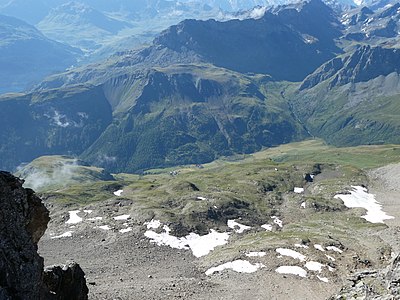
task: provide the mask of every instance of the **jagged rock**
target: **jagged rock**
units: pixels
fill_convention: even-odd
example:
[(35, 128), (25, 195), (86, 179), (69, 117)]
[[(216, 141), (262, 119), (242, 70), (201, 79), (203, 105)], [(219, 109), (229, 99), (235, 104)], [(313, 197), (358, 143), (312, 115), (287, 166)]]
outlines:
[(61, 266), (54, 266), (46, 267), (44, 271), (44, 276), (43, 280), (45, 286), (50, 292), (47, 299), (56, 300), (61, 300), (78, 299), (83, 300), (88, 299), (88, 288), (87, 288), (83, 270), (81, 268), (77, 263), (73, 262), (69, 262), (65, 265)]
[(10, 174), (5, 172), (0, 172), (0, 203), (1, 207), (0, 214), (0, 299), (39, 299), (41, 293), (43, 266), (43, 259), (37, 254), (37, 242), (46, 230), (49, 219), (49, 213), (32, 190), (22, 188), (23, 181), (16, 178)]
[(378, 271), (374, 270), (368, 270), (354, 274), (351, 278), (348, 279), (348, 285), (343, 287), (339, 293), (329, 300), (340, 299), (372, 299), (379, 300), (400, 299), (400, 255), (398, 255), (387, 268)]
[(64, 267), (53, 267), (43, 272), (43, 258), (38, 255), (37, 243), (44, 233), (50, 220), (48, 211), (32, 190), (23, 188), (23, 181), (6, 172), (0, 171), (0, 294), (0, 300), (15, 299), (33, 300), (40, 299), (69, 299), (86, 300), (88, 291), (82, 269), (74, 263)]

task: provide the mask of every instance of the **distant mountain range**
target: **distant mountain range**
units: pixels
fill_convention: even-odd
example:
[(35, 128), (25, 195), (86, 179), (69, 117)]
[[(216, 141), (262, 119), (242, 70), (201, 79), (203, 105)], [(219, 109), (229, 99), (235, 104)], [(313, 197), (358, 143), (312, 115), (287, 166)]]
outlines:
[(76, 57), (82, 53), (79, 49), (68, 46), (47, 38), (34, 27), (16, 18), (0, 15), (0, 33), (1, 37), (0, 44), (0, 93), (5, 92), (20, 91), (32, 86), (49, 74), (62, 71), (71, 66), (77, 62)]
[[(22, 77), (14, 76), (14, 72), (4, 68), (3, 77), (10, 80), (0, 80), (0, 92), (21, 91), (56, 71), (60, 71), (72, 65), (80, 65), (105, 59), (114, 53), (142, 47), (151, 43), (158, 34), (170, 26), (176, 24), (185, 19), (197, 19), (204, 20), (213, 19), (223, 21), (235, 19), (261, 18), (266, 11), (271, 11), (271, 5), (281, 5), (293, 2), (288, 0), (228, 0), (220, 1), (210, 0), (206, 1), (192, 0), (179, 1), (171, 0), (126, 0), (104, 1), (83, 0), (77, 1), (55, 0), (0, 0), (0, 14), (15, 17), (35, 26), (48, 38), (81, 50), (69, 48), (70, 53), (62, 57), (58, 56), (63, 63), (54, 63), (52, 68), (48, 68), (46, 63), (31, 67), (27, 73), (24, 68), (19, 68), (28, 76)], [(353, 24), (357, 20), (388, 4), (391, 0), (382, 0), (368, 3), (371, 7), (359, 12), (360, 8), (356, 8), (343, 17), (343, 22), (349, 22), (353, 25), (348, 27), (347, 32), (348, 38), (359, 42), (369, 36), (396, 36), (396, 27), (393, 20), (383, 24), (372, 21), (364, 31), (359, 28), (360, 24)], [(337, 12), (356, 6), (352, 0), (329, 0), (325, 2)], [(19, 58), (17, 51), (12, 59), (4, 55), (4, 60), (24, 62), (24, 57)], [(43, 48), (36, 48), (32, 43), (29, 49), (40, 54)], [(298, 22), (289, 26), (304, 26)], [(313, 70), (316, 66), (311, 64), (308, 69)], [(32, 39), (39, 33), (37, 30)], [(296, 65), (300, 63), (296, 58)]]
[(2, 158), (0, 168), (13, 169), (19, 164), (45, 154), (67, 154), (78, 155), (90, 163), (115, 172), (128, 172), (187, 163), (204, 163), (222, 155), (253, 152), (262, 148), (312, 137), (320, 137), (336, 145), (350, 145), (382, 143), (400, 143), (397, 133), (400, 125), (398, 100), (400, 96), (399, 72), (399, 51), (396, 47), (397, 36), (382, 34), (378, 29), (379, 24), (394, 23), (397, 29), (400, 12), (395, 6), (387, 6), (377, 11), (363, 8), (353, 9), (340, 13), (318, 0), (265, 9), (260, 17), (240, 20), (218, 21), (186, 20), (169, 28), (158, 35), (150, 46), (139, 49), (121, 52), (100, 63), (80, 67), (47, 78), (30, 93), (15, 96), (11, 95), (0, 97), (0, 154)]

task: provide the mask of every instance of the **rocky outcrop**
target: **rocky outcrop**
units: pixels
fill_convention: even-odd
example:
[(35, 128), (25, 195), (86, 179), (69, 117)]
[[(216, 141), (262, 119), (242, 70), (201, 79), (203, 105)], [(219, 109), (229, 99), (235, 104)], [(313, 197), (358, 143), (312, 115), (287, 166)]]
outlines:
[[(68, 299), (87, 299), (87, 289), (83, 272), (77, 264), (71, 264), (64, 268), (56, 267), (43, 271), (43, 258), (37, 254), (37, 243), (44, 233), (50, 220), (48, 211), (31, 189), (22, 188), (23, 181), (6, 172), (0, 172), (0, 203), (1, 207), (0, 214), (0, 299)], [(57, 282), (57, 288), (53, 287)]]
[(319, 67), (315, 72), (307, 77), (302, 83), (299, 90), (311, 89), (326, 80), (329, 80), (329, 87), (341, 86), (350, 83), (366, 82), (380, 76), (386, 76), (393, 72), (400, 73), (400, 49), (365, 46), (361, 46), (350, 55), (337, 57)]
[(44, 271), (44, 276), (43, 280), (45, 287), (49, 292), (45, 299), (52, 300), (63, 300), (78, 299), (82, 300), (87, 299), (88, 289), (86, 285), (85, 276), (84, 272), (78, 264), (74, 262), (69, 262), (65, 265), (61, 266), (54, 266), (46, 267)]
[(49, 213), (32, 190), (22, 188), (23, 181), (14, 178), (10, 173), (0, 172), (0, 204), (1, 204), (0, 217), (0, 299), (40, 299), (43, 268), (43, 259), (37, 253), (37, 242), (46, 230), (49, 219)]
[(348, 285), (342, 288), (338, 294), (329, 300), (344, 299), (355, 299), (359, 300), (368, 299), (383, 300), (400, 299), (400, 255), (398, 255), (386, 269), (382, 270), (365, 271), (357, 273), (348, 279)]

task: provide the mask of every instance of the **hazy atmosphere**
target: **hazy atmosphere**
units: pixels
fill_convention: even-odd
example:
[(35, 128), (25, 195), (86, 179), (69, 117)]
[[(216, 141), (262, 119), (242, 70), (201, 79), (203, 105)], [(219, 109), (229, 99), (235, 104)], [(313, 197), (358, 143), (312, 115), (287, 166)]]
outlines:
[(317, 299), (398, 299), (400, 292), (400, 246), (398, 235), (400, 228), (400, 3), (389, 0), (314, 0), (300, 1), (268, 0), (76, 0), (0, 0), (0, 236), (0, 299), (84, 300), (89, 299), (222, 299)]

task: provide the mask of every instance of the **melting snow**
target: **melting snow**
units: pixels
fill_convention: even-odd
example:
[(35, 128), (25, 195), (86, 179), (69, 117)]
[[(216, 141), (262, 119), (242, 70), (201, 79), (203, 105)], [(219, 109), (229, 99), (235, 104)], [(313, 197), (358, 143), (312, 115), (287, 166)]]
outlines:
[(275, 271), (278, 273), (283, 274), (291, 274), (296, 275), (302, 277), (306, 277), (307, 275), (307, 270), (306, 272), (303, 268), (296, 266), (280, 266), (282, 267), (278, 267)]
[(75, 210), (73, 211), (69, 211), (69, 215), (70, 217), (68, 221), (66, 221), (66, 224), (76, 224), (82, 222), (82, 218), (77, 215), (80, 211), (81, 210)]
[(305, 248), (305, 249), (309, 248), (309, 246), (302, 244), (295, 244), (294, 246), (298, 248)]
[(178, 249), (191, 249), (194, 256), (199, 257), (207, 255), (211, 251), (216, 247), (227, 243), (229, 238), (229, 233), (219, 233), (212, 229), (209, 234), (203, 236), (193, 233), (191, 233), (185, 237), (180, 237), (180, 238), (170, 235), (170, 229), (165, 224), (163, 228), (165, 232), (159, 233), (149, 230), (145, 232), (145, 236), (149, 238), (158, 245), (166, 245)]
[(272, 225), (268, 224), (263, 224), (265, 225), (261, 225), (262, 228), (268, 231), (272, 231)]
[(329, 255), (325, 255), (329, 260), (334, 261), (335, 261), (335, 257), (334, 259), (333, 257)]
[(252, 227), (238, 223), (234, 220), (228, 220), (227, 222), (227, 226), (232, 229), (237, 233), (242, 233), (246, 230), (252, 229), (250, 228)]
[(359, 186), (352, 186), (351, 194), (339, 194), (334, 196), (334, 198), (341, 199), (346, 207), (350, 208), (359, 207), (367, 209), (367, 214), (361, 217), (372, 223), (383, 223), (384, 220), (389, 219), (393, 219), (394, 217), (388, 215), (382, 210), (382, 206), (376, 201), (374, 195), (368, 193), (366, 188)]
[(294, 193), (298, 193), (299, 194), (304, 192), (304, 188), (295, 187), (294, 189)]
[(52, 239), (55, 239), (67, 237), (72, 237), (72, 235), (73, 231), (68, 231), (58, 236), (54, 236), (50, 238)]
[(213, 273), (222, 271), (226, 269), (231, 269), (236, 272), (243, 273), (252, 273), (263, 267), (264, 267), (264, 265), (259, 263), (254, 264), (254, 265), (247, 261), (243, 260), (235, 260), (237, 261), (228, 262), (224, 264), (220, 265), (216, 267), (213, 267), (209, 269), (204, 273), (207, 275), (212, 275)]
[(132, 231), (132, 228), (130, 227), (127, 228), (119, 230), (120, 233), (126, 233)]
[(101, 226), (96, 227), (103, 230), (109, 230), (112, 228), (108, 225), (103, 225)]
[(93, 217), (95, 218), (90, 218), (86, 220), (92, 221), (101, 220), (104, 218), (100, 217)]
[(298, 260), (303, 261), (307, 258), (305, 256), (298, 252), (290, 249), (283, 248), (279, 248), (275, 251), (282, 255), (291, 257), (295, 259), (300, 259)]
[(130, 218), (130, 215), (123, 215), (119, 216), (113, 217), (114, 220), (126, 220)]
[(308, 270), (312, 271), (316, 271), (320, 272), (322, 271), (322, 267), (324, 267), (324, 265), (318, 262), (312, 261), (310, 261), (306, 263), (305, 266)]
[(334, 246), (328, 246), (325, 248), (329, 251), (334, 251), (339, 253), (343, 253), (344, 252), (340, 249)]
[(248, 257), (264, 257), (266, 254), (266, 252), (251, 252), (244, 254)]
[(118, 190), (114, 192), (114, 195), (118, 196), (118, 197), (122, 195), (123, 191), (124, 190)]
[(153, 218), (150, 222), (146, 222), (143, 224), (147, 226), (147, 229), (157, 229), (161, 226), (161, 222), (159, 220), (155, 220)]
[(314, 248), (320, 251), (325, 252), (325, 249), (321, 246), (323, 245), (316, 244), (315, 243)]
[(273, 222), (278, 225), (278, 226), (282, 228), (283, 227), (283, 223), (277, 216), (273, 216), (271, 217), (274, 221)]
[(329, 281), (328, 278), (324, 277), (321, 277), (317, 275), (317, 278), (322, 281), (326, 283), (330, 282)]

